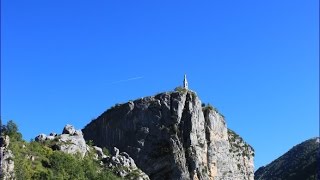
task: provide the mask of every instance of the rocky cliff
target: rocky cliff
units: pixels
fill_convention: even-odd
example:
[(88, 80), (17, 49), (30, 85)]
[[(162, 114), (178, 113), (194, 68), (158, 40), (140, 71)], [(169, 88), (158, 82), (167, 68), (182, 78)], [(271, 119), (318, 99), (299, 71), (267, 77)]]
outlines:
[(228, 131), (226, 123), (223, 116), (210, 106), (202, 107), (201, 102), (195, 92), (185, 89), (181, 89), (178, 91), (162, 93), (155, 96), (147, 97), (116, 106), (108, 110), (90, 123), (83, 130), (85, 140), (93, 140), (96, 145), (110, 149), (116, 147), (123, 151), (128, 153), (134, 160), (138, 167), (144, 171), (152, 179), (215, 179), (248, 179), (253, 180), (253, 149), (232, 131)]
[(15, 179), (14, 166), (14, 162), (13, 160), (14, 156), (11, 150), (9, 149), (8, 149), (10, 141), (10, 140), (9, 136), (5, 135), (6, 136), (0, 136), (0, 179), (6, 180)]
[(280, 157), (264, 167), (259, 168), (255, 173), (255, 179), (260, 180), (288, 179), (293, 180), (317, 180), (319, 177), (318, 173), (319, 171), (319, 144), (320, 140), (318, 136), (317, 138), (313, 138), (303, 142), (295, 146), (286, 153)]

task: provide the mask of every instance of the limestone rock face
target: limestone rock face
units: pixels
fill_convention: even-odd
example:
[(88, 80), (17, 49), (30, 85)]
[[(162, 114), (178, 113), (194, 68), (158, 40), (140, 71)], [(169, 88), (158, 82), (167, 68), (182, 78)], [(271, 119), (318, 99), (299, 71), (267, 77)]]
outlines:
[(83, 136), (76, 135), (72, 136), (69, 134), (62, 134), (58, 140), (59, 143), (56, 144), (59, 146), (59, 150), (60, 150), (67, 153), (72, 154), (80, 153), (82, 157), (84, 157), (88, 150), (88, 146), (87, 146)]
[(172, 92), (162, 93), (155, 96), (143, 98), (117, 106), (105, 112), (86, 126), (83, 130), (85, 140), (93, 140), (96, 145), (110, 149), (117, 146), (121, 152), (126, 152), (132, 157), (139, 168), (149, 175), (150, 179), (173, 179), (177, 180), (194, 179), (248, 179), (253, 180), (253, 149), (242, 140), (233, 137), (228, 131), (224, 118), (213, 109), (206, 109), (201, 106), (201, 102), (194, 91), (184, 89), (179, 92)]
[(10, 180), (15, 179), (14, 166), (14, 162), (13, 160), (14, 156), (11, 150), (8, 149), (8, 148), (10, 141), (9, 136), (5, 135), (7, 136), (1, 136), (0, 139), (0, 178), (1, 176), (3, 180)]
[(46, 141), (51, 141), (52, 143), (52, 147), (54, 150), (58, 150), (62, 151), (66, 153), (73, 154), (80, 153), (80, 154), (83, 158), (89, 150), (89, 148), (85, 141), (81, 130), (76, 130), (73, 126), (69, 124), (65, 126), (63, 130), (63, 134), (58, 135), (54, 133), (52, 133), (48, 136), (44, 134), (42, 134), (38, 135), (35, 139), (35, 141), (41, 142)]
[(106, 158), (106, 156), (103, 151), (102, 148), (95, 146), (93, 146), (94, 151), (95, 149), (96, 159), (101, 159)]
[[(103, 164), (108, 168), (115, 171), (119, 176), (124, 178), (127, 179), (149, 180), (149, 177), (144, 172), (137, 168), (137, 167), (133, 159), (125, 152), (123, 152), (119, 153), (119, 148), (118, 150), (115, 146), (113, 150), (112, 156), (106, 156), (106, 157), (102, 159)], [(135, 177), (130, 178), (130, 173), (133, 174), (135, 174)]]
[(72, 125), (68, 124), (64, 127), (62, 134), (68, 134), (73, 135), (74, 134), (76, 130), (75, 129)]

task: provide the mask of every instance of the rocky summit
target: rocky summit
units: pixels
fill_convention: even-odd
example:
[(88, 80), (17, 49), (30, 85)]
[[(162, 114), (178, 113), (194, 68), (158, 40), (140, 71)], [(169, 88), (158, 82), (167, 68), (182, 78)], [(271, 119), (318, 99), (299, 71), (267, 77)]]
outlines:
[(255, 173), (255, 179), (260, 180), (276, 180), (280, 179), (297, 180), (316, 180), (320, 177), (318, 176), (319, 168), (319, 161), (318, 163), (319, 155), (319, 144), (320, 140), (318, 136), (317, 138), (313, 138), (305, 141), (295, 146), (286, 153), (280, 157), (269, 164), (258, 169)]
[(202, 103), (196, 93), (188, 88), (188, 82), (185, 75), (182, 87), (178, 87), (173, 91), (161, 93), (156, 95), (142, 98), (122, 104), (117, 104), (86, 125), (82, 130), (76, 130), (73, 126), (68, 124), (63, 128), (62, 133), (39, 134), (35, 139), (29, 142), (24, 141), (15, 123), (11, 121), (1, 127), (0, 139), (1, 165), (0, 177), (5, 179), (113, 179), (150, 180), (254, 180), (254, 166), (253, 162), (254, 154), (254, 149), (232, 130), (228, 129), (224, 116), (215, 108), (209, 104)]
[(183, 88), (179, 88), (172, 92), (167, 92), (117, 105), (103, 113), (97, 118), (88, 124), (82, 131), (86, 141), (93, 141), (96, 146), (112, 149), (116, 147), (122, 152), (126, 152), (134, 161), (137, 166), (153, 180), (162, 179), (183, 180), (190, 179), (194, 180), (199, 179), (205, 180), (209, 179), (220, 180), (254, 180), (254, 166), (253, 162), (254, 152), (253, 148), (244, 141), (241, 137), (231, 130), (228, 130), (226, 122), (223, 116), (216, 109), (209, 105), (205, 106), (203, 105), (195, 92), (188, 90), (186, 84)]

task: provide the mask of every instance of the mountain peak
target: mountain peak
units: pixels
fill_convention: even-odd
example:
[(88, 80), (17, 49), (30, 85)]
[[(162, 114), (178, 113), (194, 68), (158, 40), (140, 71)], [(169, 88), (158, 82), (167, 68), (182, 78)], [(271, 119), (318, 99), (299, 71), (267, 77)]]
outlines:
[(121, 151), (127, 152), (134, 160), (139, 168), (140, 168), (152, 179), (246, 179), (253, 180), (253, 149), (249, 146), (238, 136), (228, 133), (227, 125), (223, 117), (213, 108), (202, 107), (202, 103), (195, 92), (188, 89), (186, 77), (183, 87), (179, 87), (174, 90), (176, 91), (160, 93), (154, 96), (150, 96), (142, 98), (119, 105), (107, 111), (91, 122), (83, 129), (85, 139), (93, 141), (96, 145), (110, 149), (117, 147)]

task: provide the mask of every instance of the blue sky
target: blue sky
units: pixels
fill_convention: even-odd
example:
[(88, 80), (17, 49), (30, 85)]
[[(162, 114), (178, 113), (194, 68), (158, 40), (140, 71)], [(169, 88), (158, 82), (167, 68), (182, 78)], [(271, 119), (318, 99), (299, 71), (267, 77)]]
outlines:
[(251, 0), (237, 1), (106, 1), (52, 1), (34, 0), (28, 1), (2, 0), (1, 5), (1, 117), (4, 122), (13, 119), (18, 125), (25, 139), (29, 140), (40, 133), (61, 132), (64, 125), (70, 123), (80, 129), (107, 109), (115, 104), (173, 89), (182, 83), (183, 75), (187, 73), (190, 88), (196, 91), (203, 102), (213, 104), (226, 117), (227, 125), (243, 137), (256, 151), (255, 164), (256, 168), (269, 163), (298, 143), (312, 137), (318, 136), (319, 126), (319, 2), (315, 0), (285, 0), (255, 1)]

